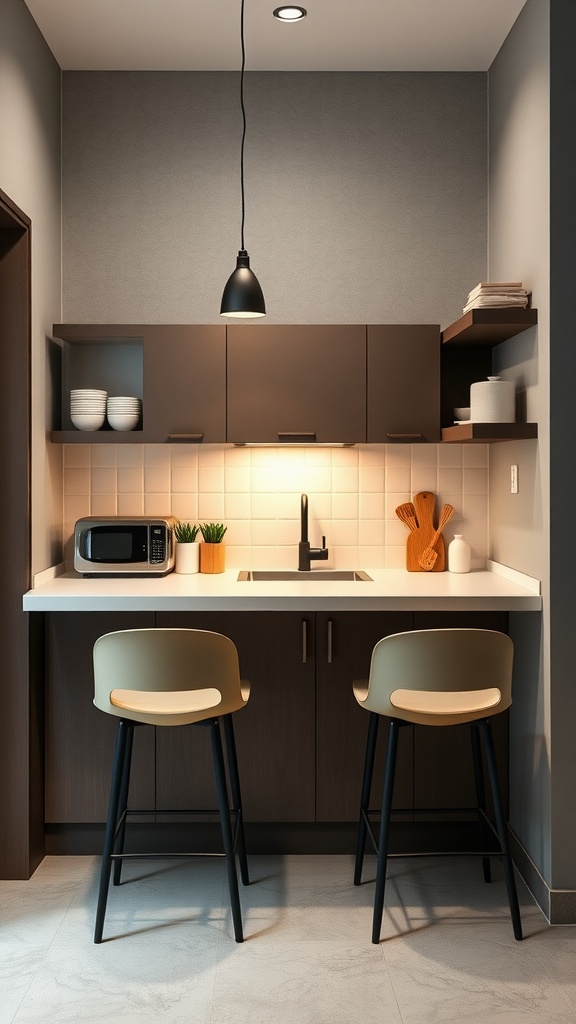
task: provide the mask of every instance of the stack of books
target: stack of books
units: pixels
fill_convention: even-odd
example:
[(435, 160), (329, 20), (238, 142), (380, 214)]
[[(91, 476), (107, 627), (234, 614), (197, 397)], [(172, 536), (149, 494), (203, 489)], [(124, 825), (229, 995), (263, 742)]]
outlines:
[(528, 293), (523, 287), (521, 282), (487, 282), (479, 284), (469, 293), (466, 304), (463, 309), (463, 314), (474, 308), (499, 307), (519, 307), (523, 308), (528, 306)]

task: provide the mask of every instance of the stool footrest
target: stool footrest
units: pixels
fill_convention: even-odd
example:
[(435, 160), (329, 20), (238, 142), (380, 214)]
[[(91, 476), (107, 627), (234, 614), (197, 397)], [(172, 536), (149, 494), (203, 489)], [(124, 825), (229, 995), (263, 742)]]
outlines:
[(159, 852), (146, 852), (144, 853), (114, 853), (110, 855), (110, 860), (139, 859), (172, 859), (196, 857), (224, 857), (227, 855), (223, 852), (171, 852), (167, 853)]

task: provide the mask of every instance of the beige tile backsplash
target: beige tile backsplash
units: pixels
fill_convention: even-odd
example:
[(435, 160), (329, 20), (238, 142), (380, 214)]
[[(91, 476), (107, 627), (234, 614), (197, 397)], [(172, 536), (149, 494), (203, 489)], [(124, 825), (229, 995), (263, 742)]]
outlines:
[(395, 516), (395, 507), (425, 488), (436, 493), (439, 506), (448, 501), (457, 511), (443, 534), (448, 542), (456, 532), (462, 533), (472, 546), (474, 567), (482, 566), (488, 554), (488, 445), (370, 445), (343, 449), (241, 448), (213, 445), (73, 445), (64, 445), (64, 534), (67, 560), (71, 559), (71, 538), (75, 520), (85, 515), (173, 515), (181, 519), (226, 522), (227, 567), (296, 567), (300, 524), (300, 493), (309, 494), (309, 535), (312, 545), (319, 545), (324, 534), (330, 551), (329, 567), (404, 567), (407, 529)]

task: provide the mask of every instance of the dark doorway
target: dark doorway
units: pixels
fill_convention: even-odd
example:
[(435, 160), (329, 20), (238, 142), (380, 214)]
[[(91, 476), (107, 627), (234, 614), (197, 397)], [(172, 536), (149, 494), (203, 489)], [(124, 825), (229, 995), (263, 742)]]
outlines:
[(31, 293), (30, 220), (0, 189), (0, 435), (4, 440), (4, 456), (2, 470), (2, 504), (4, 526), (2, 582), (0, 586), (0, 648), (2, 659), (0, 684), (0, 878), (27, 878), (42, 858), (41, 757), (40, 718), (35, 694), (30, 685), (30, 618), (22, 610), (22, 595), (30, 586), (30, 321)]

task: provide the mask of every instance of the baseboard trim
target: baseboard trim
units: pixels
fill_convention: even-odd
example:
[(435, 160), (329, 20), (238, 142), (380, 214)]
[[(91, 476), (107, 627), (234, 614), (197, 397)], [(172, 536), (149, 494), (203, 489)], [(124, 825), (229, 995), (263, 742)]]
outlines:
[[(355, 853), (357, 823), (284, 823), (262, 823), (246, 822), (245, 829), (248, 854), (351, 854)], [(125, 847), (136, 853), (159, 848), (167, 853), (191, 850), (203, 853), (222, 849), (218, 822), (145, 822), (129, 823), (128, 830), (130, 846)], [(393, 822), (391, 826), (390, 843), (390, 855), (408, 854), (425, 851), (432, 853), (480, 849), (477, 823), (470, 822)], [(81, 824), (47, 824), (46, 829), (46, 852), (50, 855), (84, 855), (101, 853), (104, 834), (104, 824), (98, 823)], [(372, 852), (367, 844), (367, 852)]]
[(514, 832), (510, 829), (511, 851), (514, 862), (526, 885), (548, 921), (552, 925), (576, 925), (576, 891), (551, 889), (517, 836)]

